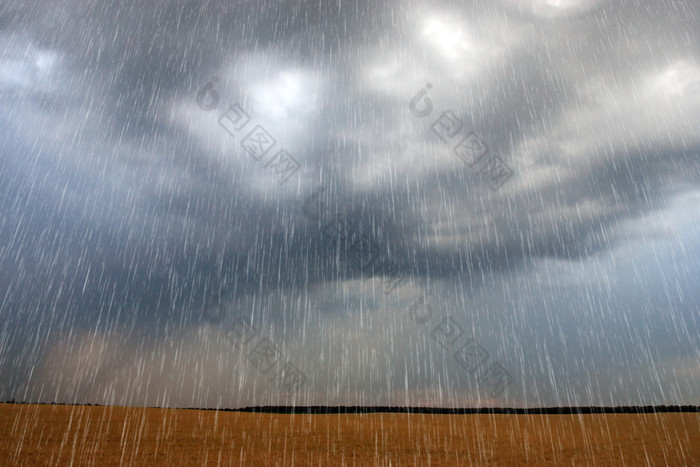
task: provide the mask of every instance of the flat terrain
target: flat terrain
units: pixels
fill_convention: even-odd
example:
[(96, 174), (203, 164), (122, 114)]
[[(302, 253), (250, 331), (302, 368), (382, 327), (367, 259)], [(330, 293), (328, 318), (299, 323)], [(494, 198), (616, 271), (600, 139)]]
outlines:
[(0, 404), (0, 465), (146, 465), (153, 466), (196, 465), (322, 465), (327, 466), (372, 465), (539, 465), (700, 465), (700, 414), (681, 414), (511, 415), (430, 415), (414, 414), (294, 415), (135, 408)]

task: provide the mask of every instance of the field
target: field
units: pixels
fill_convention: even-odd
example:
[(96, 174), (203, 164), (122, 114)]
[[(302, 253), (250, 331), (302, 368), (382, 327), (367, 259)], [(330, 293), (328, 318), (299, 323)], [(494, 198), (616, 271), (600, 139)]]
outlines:
[(287, 415), (164, 409), (0, 404), (0, 465), (147, 465), (163, 466), (186, 465), (250, 465), (254, 466), (313, 465), (335, 466), (350, 465), (391, 466), (415, 465), (700, 465), (700, 413), (573, 415), (431, 415), (413, 414)]

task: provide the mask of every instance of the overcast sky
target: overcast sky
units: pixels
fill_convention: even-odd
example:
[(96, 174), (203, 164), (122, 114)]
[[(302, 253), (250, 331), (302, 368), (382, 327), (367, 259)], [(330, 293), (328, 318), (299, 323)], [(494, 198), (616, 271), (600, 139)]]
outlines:
[[(227, 407), (261, 404), (348, 404), (481, 406), (700, 404), (700, 4), (695, 0), (304, 1), (228, 0), (186, 1), (2, 0), (0, 12), (0, 399), (140, 405)], [(457, 148), (464, 137), (477, 138), (480, 158), (466, 161)], [(488, 162), (502, 164), (504, 179), (494, 179)]]

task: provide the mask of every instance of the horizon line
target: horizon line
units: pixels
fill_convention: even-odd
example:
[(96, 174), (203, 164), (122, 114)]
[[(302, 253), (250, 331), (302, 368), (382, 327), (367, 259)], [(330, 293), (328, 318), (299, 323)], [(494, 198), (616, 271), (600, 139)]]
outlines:
[(260, 413), (301, 414), (351, 414), (374, 413), (411, 413), (434, 414), (596, 414), (617, 413), (621, 414), (630, 413), (673, 413), (684, 412), (691, 413), (700, 412), (700, 405), (679, 405), (585, 406), (497, 407), (447, 407), (370, 405), (364, 406), (348, 405), (261, 405), (236, 408), (184, 407), (150, 406), (128, 406), (91, 403), (43, 402), (24, 402), (12, 400), (0, 402), (7, 405), (48, 405), (92, 407), (150, 408), (154, 409), (218, 411)]

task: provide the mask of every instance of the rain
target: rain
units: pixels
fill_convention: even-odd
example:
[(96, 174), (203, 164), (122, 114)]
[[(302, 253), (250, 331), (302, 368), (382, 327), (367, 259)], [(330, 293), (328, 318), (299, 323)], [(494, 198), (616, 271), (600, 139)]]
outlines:
[[(0, 464), (233, 465), (383, 465), (600, 464), (692, 465), (699, 462), (700, 399), (700, 13), (698, 0), (383, 0), (377, 1), (237, 0), (177, 1), (0, 0), (0, 403)], [(647, 412), (631, 419), (584, 419), (596, 411)]]

